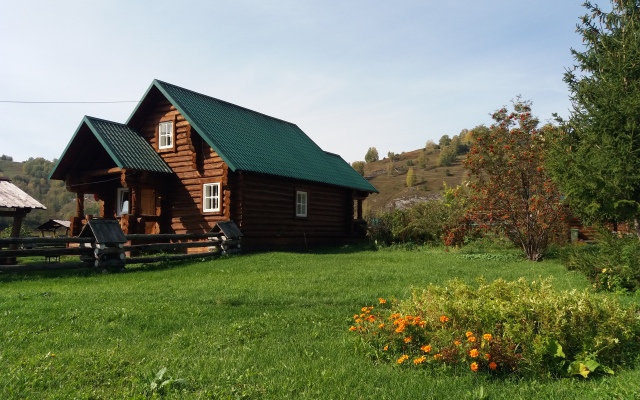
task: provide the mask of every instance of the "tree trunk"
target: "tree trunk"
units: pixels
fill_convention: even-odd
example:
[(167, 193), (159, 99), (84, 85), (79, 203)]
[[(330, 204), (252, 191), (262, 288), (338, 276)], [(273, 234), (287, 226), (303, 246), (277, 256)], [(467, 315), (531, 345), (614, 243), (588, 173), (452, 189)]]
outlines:
[(640, 241), (640, 215), (636, 215), (635, 217), (634, 215), (634, 225), (637, 237)]

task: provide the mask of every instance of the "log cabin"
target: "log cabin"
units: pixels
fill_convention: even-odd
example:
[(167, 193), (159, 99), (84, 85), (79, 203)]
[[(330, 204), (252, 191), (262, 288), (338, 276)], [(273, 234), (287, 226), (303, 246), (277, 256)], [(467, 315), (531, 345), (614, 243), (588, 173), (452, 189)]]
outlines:
[(86, 116), (82, 120), (48, 178), (65, 181), (67, 190), (76, 193), (76, 213), (71, 219), (71, 236), (77, 236), (89, 216), (84, 215), (84, 194), (92, 194), (102, 203), (99, 217), (118, 219), (124, 233), (207, 233), (218, 221), (233, 220), (243, 233), (243, 250), (288, 249), (352, 243), (364, 237), (367, 228), (362, 216), (362, 201), (377, 190), (338, 155), (323, 151), (297, 125), (155, 79), (124, 124)]

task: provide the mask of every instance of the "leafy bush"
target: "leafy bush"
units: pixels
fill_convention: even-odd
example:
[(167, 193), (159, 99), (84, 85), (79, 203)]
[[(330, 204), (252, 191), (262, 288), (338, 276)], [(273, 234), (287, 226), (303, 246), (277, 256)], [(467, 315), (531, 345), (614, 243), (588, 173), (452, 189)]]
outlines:
[(405, 243), (409, 242), (416, 243), (439, 242), (443, 233), (444, 227), (449, 218), (450, 208), (442, 201), (435, 200), (424, 202), (417, 204), (410, 208), (402, 209), (395, 209), (391, 211), (368, 216), (368, 230), (370, 238), (374, 241), (380, 244)]
[(569, 270), (576, 270), (585, 274), (591, 281), (596, 290), (603, 290), (616, 292), (635, 291), (640, 288), (640, 243), (636, 236), (627, 236), (619, 237), (607, 231), (601, 231), (598, 238), (598, 244), (592, 245), (577, 245), (569, 247), (564, 261)]
[(631, 365), (638, 360), (640, 325), (635, 306), (623, 306), (614, 299), (588, 291), (554, 291), (548, 280), (529, 282), (522, 279), (512, 282), (497, 280), (489, 284), (481, 280), (477, 290), (458, 280), (450, 281), (444, 286), (431, 285), (421, 292), (415, 291), (410, 299), (390, 304), (379, 298), (380, 307), (367, 306), (353, 316), (354, 324), (348, 329), (359, 334), (367, 350), (375, 360), (420, 368), (427, 367), (457, 372), (468, 371), (485, 373), (498, 376), (510, 375), (544, 377), (559, 377), (579, 374), (586, 378), (593, 372), (613, 373), (613, 368)]
[(364, 166), (365, 168), (365, 162), (363, 161), (354, 161), (352, 164), (352, 168), (361, 175), (365, 176), (364, 175), (365, 173)]

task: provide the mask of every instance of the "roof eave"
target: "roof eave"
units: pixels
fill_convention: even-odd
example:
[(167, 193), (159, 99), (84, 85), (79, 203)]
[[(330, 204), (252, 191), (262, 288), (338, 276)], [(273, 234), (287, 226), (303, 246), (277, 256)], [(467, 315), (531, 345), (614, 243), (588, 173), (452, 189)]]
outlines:
[(64, 176), (57, 174), (57, 170), (60, 164), (65, 157), (67, 152), (71, 146), (74, 141), (76, 137), (79, 133), (85, 121), (86, 115), (81, 121), (78, 126), (61, 155), (52, 169), (48, 177), (49, 180), (53, 179), (56, 180), (64, 180)]

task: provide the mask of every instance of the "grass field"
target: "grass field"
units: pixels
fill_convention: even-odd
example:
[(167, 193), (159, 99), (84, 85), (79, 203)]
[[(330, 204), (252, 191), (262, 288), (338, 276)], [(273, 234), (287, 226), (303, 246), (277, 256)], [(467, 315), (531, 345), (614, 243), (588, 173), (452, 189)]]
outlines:
[[(372, 363), (358, 346), (356, 336), (348, 330), (352, 316), (362, 305), (373, 304), (378, 297), (406, 298), (413, 289), (459, 277), (471, 282), (477, 277), (515, 279), (522, 277), (532, 280), (552, 276), (557, 289), (586, 288), (588, 281), (551, 260), (539, 263), (522, 262), (509, 255), (468, 257), (432, 248), (413, 251), (340, 251), (310, 254), (274, 253), (236, 256), (217, 260), (147, 267), (118, 274), (97, 274), (79, 271), (51, 274), (0, 274), (0, 399), (138, 399), (158, 397), (188, 399), (212, 398), (269, 399), (296, 398), (329, 399), (475, 399), (640, 399), (640, 371), (623, 371), (615, 376), (589, 380), (567, 379), (558, 381), (520, 380), (493, 380), (469, 373), (451, 376)], [(173, 378), (181, 380), (161, 388), (151, 385), (157, 372), (166, 367), (166, 372), (156, 385)]]

